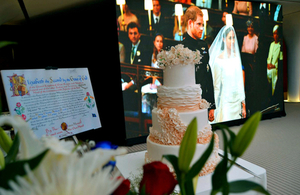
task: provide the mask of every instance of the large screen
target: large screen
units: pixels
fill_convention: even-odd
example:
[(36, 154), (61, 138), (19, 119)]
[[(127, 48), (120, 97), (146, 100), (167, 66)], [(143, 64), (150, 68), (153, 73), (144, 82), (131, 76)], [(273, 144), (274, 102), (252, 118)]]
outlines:
[[(151, 0), (116, 0), (116, 6), (120, 60), (124, 110), (127, 139), (147, 135), (152, 124), (151, 110), (156, 107), (157, 99), (157, 87), (163, 84), (163, 70), (158, 66), (157, 59), (158, 53), (192, 38), (202, 44), (198, 49), (196, 45), (190, 45), (191, 49), (196, 48), (204, 55), (208, 48), (207, 61), (203, 58), (202, 63), (206, 64), (206, 69), (211, 76), (203, 81), (198, 77), (197, 70), (195, 70), (196, 83), (202, 85), (202, 97), (210, 102), (212, 106), (208, 109), (210, 124), (216, 124), (221, 123), (236, 124), (243, 121), (257, 111), (261, 111), (266, 116), (276, 113), (284, 113), (283, 96), (283, 74), (284, 64), (282, 28), (282, 6), (274, 3), (221, 0), (179, 0), (175, 1)], [(189, 25), (185, 12), (191, 6), (196, 6), (200, 8), (203, 15), (200, 23), (201, 33), (194, 37), (192, 30), (188, 30)], [(211, 86), (211, 90), (206, 88), (207, 83)]]

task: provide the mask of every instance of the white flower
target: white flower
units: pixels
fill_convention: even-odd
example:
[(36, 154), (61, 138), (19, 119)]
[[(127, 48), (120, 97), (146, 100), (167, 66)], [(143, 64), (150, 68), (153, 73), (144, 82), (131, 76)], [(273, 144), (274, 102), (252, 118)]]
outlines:
[(127, 153), (125, 148), (119, 148), (116, 150), (109, 150), (97, 149), (85, 154), (80, 158), (76, 153), (72, 152), (74, 145), (71, 141), (67, 142), (58, 140), (57, 138), (51, 137), (45, 137), (40, 140), (38, 140), (32, 132), (29, 126), (21, 117), (4, 116), (0, 118), (0, 126), (7, 124), (12, 126), (19, 131), (20, 139), (20, 159), (28, 159), (34, 157), (47, 149), (49, 149), (46, 155), (35, 170), (31, 170), (27, 164), (25, 167), (27, 175), (23, 177), (17, 176), (17, 182), (10, 181), (9, 183), (11, 190), (0, 188), (0, 194), (28, 195), (49, 194), (79, 195), (84, 194), (111, 194), (119, 185), (121, 181), (116, 179), (118, 175), (111, 176), (109, 166), (106, 170), (101, 168), (110, 161), (114, 156)]
[(13, 126), (13, 128), (19, 132), (20, 140), (20, 158), (22, 159), (26, 159), (31, 158), (39, 154), (45, 150), (45, 148), (43, 145), (32, 132), (28, 124), (20, 117), (16, 115), (14, 116), (1, 116), (0, 119), (0, 126), (7, 125)]
[(167, 59), (168, 63), (173, 63), (171, 62), (175, 59), (175, 55), (173, 53), (169, 53), (169, 56), (168, 54)]
[(184, 47), (184, 45), (183, 44), (179, 44), (174, 47), (177, 49), (183, 49)]
[(201, 99), (200, 104), (200, 109), (206, 109), (210, 108), (210, 106), (211, 104), (204, 99)]
[(115, 155), (123, 154), (125, 151), (124, 149), (110, 150), (104, 150), (98, 149), (84, 155), (81, 159), (73, 155), (66, 155), (61, 157), (51, 169), (40, 165), (35, 171), (30, 170), (29, 166), (25, 166), (27, 177), (17, 177), (17, 182), (10, 182), (9, 184), (12, 190), (0, 189), (0, 194), (11, 195), (41, 195), (39, 194), (48, 195), (56, 194), (71, 195), (78, 195), (87, 194), (92, 195), (96, 194), (107, 195), (111, 194), (119, 185), (122, 181), (116, 178), (120, 175), (116, 174), (113, 177), (110, 173), (110, 167), (102, 169), (102, 166), (108, 162)]
[(169, 50), (173, 53), (175, 53), (175, 47), (171, 47), (171, 50)]
[(180, 61), (177, 57), (175, 60), (174, 58), (173, 64), (175, 65), (179, 65)]
[(51, 149), (54, 153), (59, 154), (64, 154), (66, 155), (71, 154), (73, 149), (74, 149), (75, 145), (73, 141), (71, 141), (59, 140), (58, 138), (50, 136), (43, 136), (41, 139), (42, 142), (45, 148), (46, 147), (47, 149)]
[(189, 48), (183, 48), (185, 47), (181, 44), (179, 44), (174, 47), (171, 47), (169, 51), (162, 51), (158, 53), (157, 57), (158, 65), (161, 67), (168, 66), (170, 67), (176, 65), (184, 65), (195, 64), (199, 63), (202, 57), (201, 56), (199, 51), (197, 50), (194, 52), (188, 49)]

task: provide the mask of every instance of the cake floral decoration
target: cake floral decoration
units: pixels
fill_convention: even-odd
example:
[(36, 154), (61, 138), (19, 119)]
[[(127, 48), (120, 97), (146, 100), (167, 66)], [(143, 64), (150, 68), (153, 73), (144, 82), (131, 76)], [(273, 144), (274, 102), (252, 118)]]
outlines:
[(186, 47), (186, 48), (181, 44), (179, 44), (174, 47), (173, 45), (169, 50), (162, 50), (162, 51), (158, 53), (157, 57), (158, 65), (161, 67), (165, 67), (167, 66), (171, 67), (175, 65), (180, 65), (199, 64), (202, 57), (199, 50), (193, 51), (192, 51)]
[[(226, 126), (224, 125), (219, 125), (219, 127), (223, 136), (224, 148), (224, 158), (217, 166), (212, 176), (212, 188), (211, 195), (214, 195), (220, 192), (225, 195), (228, 195), (230, 192), (235, 193), (240, 193), (252, 190), (268, 195), (271, 194), (262, 186), (254, 182), (246, 180), (241, 180), (230, 182), (228, 181), (227, 176), (228, 172), (235, 162), (244, 152), (251, 142), (253, 137), (255, 134), (262, 114), (259, 112), (255, 112), (245, 123), (237, 135)], [(191, 136), (197, 131), (197, 120), (193, 119), (188, 127), (180, 145), (180, 150), (185, 151), (185, 155), (181, 155), (180, 152), (178, 157), (174, 155), (164, 155), (163, 158), (167, 159), (172, 165), (175, 171), (180, 190), (180, 194), (183, 195), (195, 194), (199, 171), (203, 168), (210, 155), (213, 151), (214, 139), (214, 134), (212, 137), (208, 147), (200, 158), (192, 165), (190, 165), (194, 152), (195, 140), (195, 136)], [(233, 159), (232, 161), (228, 161), (228, 151), (230, 151)], [(194, 142), (190, 142), (193, 138)], [(241, 144), (243, 142), (246, 144)]]

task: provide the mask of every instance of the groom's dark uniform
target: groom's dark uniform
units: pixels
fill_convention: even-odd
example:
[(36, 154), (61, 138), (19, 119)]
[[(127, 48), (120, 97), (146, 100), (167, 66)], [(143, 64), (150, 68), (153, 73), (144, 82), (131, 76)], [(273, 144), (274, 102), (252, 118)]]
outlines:
[(200, 84), (201, 85), (202, 93), (202, 98), (208, 101), (211, 105), (210, 109), (215, 109), (214, 89), (211, 69), (208, 62), (209, 62), (209, 58), (208, 47), (206, 42), (202, 40), (196, 40), (191, 37), (190, 37), (187, 32), (185, 39), (181, 43), (185, 46), (183, 47), (188, 47), (189, 49), (194, 51), (199, 50), (202, 56), (200, 63), (195, 65), (195, 72), (196, 84)]

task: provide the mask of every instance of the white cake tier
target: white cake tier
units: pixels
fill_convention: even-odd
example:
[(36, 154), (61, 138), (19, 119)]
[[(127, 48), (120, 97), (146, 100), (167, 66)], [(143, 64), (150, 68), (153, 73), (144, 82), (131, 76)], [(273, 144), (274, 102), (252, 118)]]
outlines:
[[(208, 124), (208, 114), (207, 109), (200, 109), (196, 111), (186, 112), (178, 112), (178, 114), (181, 120), (184, 124), (184, 125), (188, 126), (188, 125), (192, 120), (195, 116), (197, 118), (197, 122), (198, 132), (204, 129)], [(160, 121), (162, 120), (158, 118), (157, 109), (158, 108), (154, 108), (152, 111), (152, 128), (159, 132), (162, 132), (162, 128), (161, 127), (162, 125)]]
[(158, 95), (157, 103), (158, 107), (163, 108), (175, 108), (179, 111), (187, 111), (198, 110), (200, 105), (202, 91), (199, 84), (193, 84), (193, 85), (182, 87), (174, 87), (158, 86), (157, 91), (157, 97)]
[[(166, 160), (161, 158), (163, 157), (161, 156), (169, 154), (174, 155), (178, 157), (180, 145), (165, 145), (156, 143), (150, 140), (148, 135), (147, 142), (147, 152), (145, 157), (145, 161), (147, 162), (156, 161), (162, 161), (163, 159), (163, 162), (168, 164), (169, 168), (171, 166), (170, 163)], [(215, 133), (215, 142), (214, 149), (210, 157), (205, 166), (202, 170), (200, 174), (201, 176), (212, 172), (215, 168), (219, 161), (218, 150), (219, 147), (218, 144), (219, 141), (217, 136)], [(201, 157), (209, 145), (209, 143), (205, 144), (197, 144), (195, 153), (191, 163), (191, 166)]]
[(195, 83), (195, 65), (193, 64), (189, 64), (191, 65), (185, 65), (183, 66), (179, 65), (173, 66), (169, 66), (165, 67), (163, 76), (164, 86), (171, 87), (180, 87), (194, 85)]

